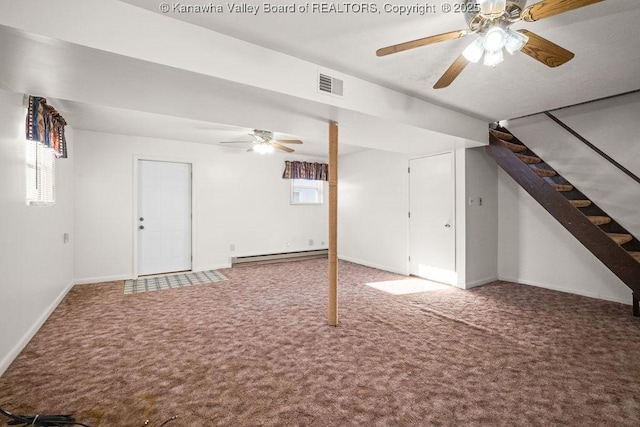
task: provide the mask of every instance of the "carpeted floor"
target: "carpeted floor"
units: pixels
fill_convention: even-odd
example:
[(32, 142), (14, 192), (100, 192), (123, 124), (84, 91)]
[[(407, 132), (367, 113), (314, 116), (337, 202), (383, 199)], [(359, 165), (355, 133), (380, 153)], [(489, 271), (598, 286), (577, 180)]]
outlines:
[(78, 421), (96, 426), (142, 426), (147, 418), (154, 427), (176, 414), (179, 418), (166, 426), (472, 426), (570, 425), (575, 426), (640, 426), (640, 320), (632, 317), (629, 306), (510, 283), (497, 283), (467, 291), (449, 288), (396, 296), (364, 285), (368, 283), (404, 279), (397, 275), (345, 262), (340, 264), (340, 327), (326, 327), (326, 259), (287, 263), (237, 267), (220, 271), (229, 279), (217, 284), (130, 295), (122, 294), (122, 282), (75, 286), (40, 331), (0, 379), (0, 406), (17, 413), (74, 413)]

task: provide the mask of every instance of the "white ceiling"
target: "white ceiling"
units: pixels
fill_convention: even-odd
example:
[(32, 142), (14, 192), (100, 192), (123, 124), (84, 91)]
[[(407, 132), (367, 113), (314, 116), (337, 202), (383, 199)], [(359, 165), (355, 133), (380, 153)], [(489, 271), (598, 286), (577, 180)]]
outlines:
[[(465, 27), (463, 15), (453, 13), (401, 16), (387, 13), (283, 14), (196, 13), (160, 13), (158, 0), (105, 1), (99, 5), (127, 3), (163, 19), (176, 19), (277, 51), (479, 118), (486, 122), (520, 116), (640, 89), (640, 2), (636, 0), (610, 0), (530, 24), (526, 28), (575, 52), (576, 58), (553, 70), (522, 54), (507, 58), (495, 68), (471, 63), (449, 88), (434, 91), (431, 87), (473, 37), (440, 43), (381, 58), (375, 56), (376, 48)], [(301, 154), (324, 156), (326, 152), (326, 117), (346, 119), (341, 124), (341, 154), (348, 154), (369, 148), (389, 149), (389, 140), (403, 141), (409, 145), (395, 147), (402, 152), (420, 152), (424, 139), (433, 139), (425, 130), (269, 91), (204, 76), (187, 71), (34, 34), (0, 25), (0, 88), (17, 92), (41, 94), (58, 99), (58, 105), (74, 128), (104, 132), (204, 143), (244, 139), (253, 128), (273, 130), (279, 138), (302, 138), (306, 144), (295, 148)], [(38, 0), (30, 0), (34, 14), (39, 13)], [(109, 22), (105, 27), (117, 32), (118, 22)], [(205, 93), (216, 93), (216, 103), (206, 98)], [(243, 3), (262, 6), (262, 0)], [(214, 46), (210, 60), (216, 60)], [(42, 69), (49, 70), (43, 79)], [(78, 31), (84, 31), (78, 20)], [(225, 6), (231, 3), (212, 2)], [(359, 144), (366, 139), (369, 145)], [(375, 2), (382, 9), (383, 2)]]
[[(439, 8), (445, 3), (451, 4), (460, 2), (429, 1), (439, 10), (432, 14), (403, 16), (384, 12), (384, 1), (375, 1), (382, 13), (376, 14), (359, 13), (325, 14), (317, 13), (269, 14), (260, 12), (255, 15), (248, 13), (186, 13), (168, 12), (167, 16), (192, 23), (224, 34), (328, 67), (347, 74), (362, 78), (389, 88), (490, 121), (512, 118), (640, 89), (640, 0), (609, 0), (532, 23), (521, 22), (514, 25), (513, 29), (526, 28), (575, 53), (575, 58), (561, 67), (549, 68), (522, 53), (507, 58), (495, 68), (471, 63), (450, 87), (438, 90), (431, 89), (434, 83), (475, 36), (440, 43), (380, 58), (374, 52), (381, 47), (467, 27), (462, 13), (443, 13)], [(121, 0), (160, 14), (159, 0)], [(250, 0), (241, 3), (262, 5), (262, 0)], [(292, 4), (288, 1), (275, 1), (271, 4)], [(427, 3), (403, 2), (408, 5)]]

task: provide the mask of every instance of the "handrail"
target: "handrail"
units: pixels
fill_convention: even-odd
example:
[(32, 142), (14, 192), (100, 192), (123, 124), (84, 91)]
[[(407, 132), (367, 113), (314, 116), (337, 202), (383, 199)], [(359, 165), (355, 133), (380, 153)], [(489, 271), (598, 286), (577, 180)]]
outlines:
[(634, 174), (608, 155), (601, 150), (593, 144), (583, 137), (570, 127), (548, 111), (545, 111), (544, 114), (566, 130), (575, 137), (597, 153), (608, 161), (615, 166), (624, 173), (637, 182), (640, 183), (640, 178)]

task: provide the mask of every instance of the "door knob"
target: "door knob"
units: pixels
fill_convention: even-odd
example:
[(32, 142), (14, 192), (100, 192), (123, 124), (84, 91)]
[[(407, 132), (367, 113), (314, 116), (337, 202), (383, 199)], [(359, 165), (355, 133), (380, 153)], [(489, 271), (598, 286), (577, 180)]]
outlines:
[(141, 224), (139, 227), (140, 230), (143, 230), (144, 228), (143, 224), (142, 226)]
[(144, 221), (144, 219), (145, 218), (141, 217), (140, 216), (139, 221)]

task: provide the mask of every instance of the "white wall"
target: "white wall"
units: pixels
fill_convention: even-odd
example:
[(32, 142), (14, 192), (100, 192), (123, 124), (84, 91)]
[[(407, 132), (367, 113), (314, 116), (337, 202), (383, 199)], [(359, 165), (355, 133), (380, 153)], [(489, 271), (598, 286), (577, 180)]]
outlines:
[[(640, 184), (622, 172), (546, 116), (538, 115), (509, 122), (509, 130), (614, 219), (634, 235), (640, 237)], [(639, 177), (640, 174), (640, 94), (634, 94), (621, 98), (616, 98), (558, 111), (553, 113), (577, 132)], [(611, 105), (612, 101), (620, 99), (620, 105)]]
[[(230, 257), (327, 248), (327, 205), (309, 206), (294, 206), (289, 204), (290, 181), (281, 178), (285, 160), (324, 161), (316, 159), (278, 153), (267, 156), (248, 153), (242, 148), (222, 148), (217, 146), (84, 131), (77, 131), (76, 135), (75, 216), (76, 251), (75, 258), (75, 275), (77, 283), (83, 283), (130, 278), (133, 273), (134, 157), (189, 162), (193, 163), (193, 270), (200, 270), (230, 266)], [(230, 251), (230, 244), (235, 244), (235, 252)], [(313, 239), (313, 245), (309, 245), (309, 239)]]
[[(75, 157), (73, 146), (73, 130), (69, 127), (65, 128), (70, 158), (56, 160), (56, 205), (51, 207), (30, 207), (25, 204), (25, 150), (24, 123), (27, 109), (23, 107), (23, 95), (0, 91), (0, 182), (0, 273), (0, 371), (1, 375), (35, 333), (73, 284), (73, 172)], [(63, 243), (63, 233), (71, 233), (71, 242)]]
[(362, 152), (339, 157), (338, 212), (338, 257), (342, 259), (402, 274), (408, 274), (408, 236), (407, 232), (408, 200), (408, 155), (375, 150)]
[[(338, 249), (339, 258), (402, 274), (409, 274), (409, 225), (408, 220), (409, 198), (409, 175), (407, 171), (410, 158), (421, 157), (416, 154), (403, 154), (374, 150), (344, 156), (339, 158)], [(497, 279), (497, 200), (497, 168), (494, 162), (481, 149), (455, 149), (455, 203), (456, 261), (457, 287), (468, 288), (489, 282)], [(483, 197), (483, 205), (470, 207), (465, 205), (468, 197)]]
[(587, 139), (635, 174), (640, 175), (640, 119), (640, 91), (630, 94), (581, 105), (556, 111), (552, 113)]
[(465, 260), (465, 288), (469, 288), (496, 280), (498, 276), (498, 178), (497, 165), (494, 160), (486, 154), (484, 148), (465, 149), (465, 195), (463, 199), (466, 206), (466, 214), (465, 243), (466, 247)]
[(630, 304), (631, 300), (631, 290), (612, 273), (561, 225), (537, 202), (504, 171), (499, 170), (499, 255), (498, 270), (500, 279)]

